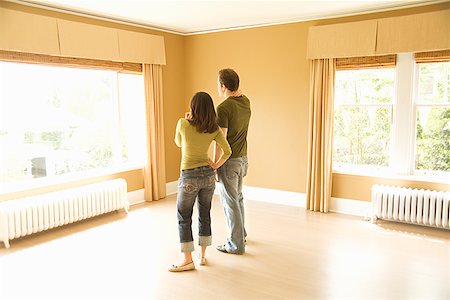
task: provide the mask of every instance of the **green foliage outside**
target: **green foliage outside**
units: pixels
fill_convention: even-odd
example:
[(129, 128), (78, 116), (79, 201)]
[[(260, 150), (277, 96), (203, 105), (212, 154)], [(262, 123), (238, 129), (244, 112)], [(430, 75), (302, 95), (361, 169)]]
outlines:
[[(335, 163), (358, 165), (389, 166), (389, 159), (392, 116), (392, 104), (394, 100), (394, 69), (378, 69), (376, 70), (364, 70), (338, 71), (336, 75), (335, 92), (334, 129), (333, 159)], [(450, 62), (445, 63), (419, 64), (420, 71), (417, 104), (416, 153), (416, 170), (450, 171)]]
[[(450, 171), (450, 62), (445, 63), (421, 64), (420, 69), (419, 95), (417, 113), (417, 130), (416, 139), (417, 143), (416, 154), (416, 169), (421, 170)], [(434, 103), (441, 106), (436, 107), (430, 106), (420, 106), (420, 104), (429, 104)]]
[(347, 164), (385, 166), (389, 166), (389, 154), (393, 95), (394, 79), (394, 73), (392, 69), (372, 70), (338, 71), (335, 86), (336, 93), (334, 126), (333, 162)]

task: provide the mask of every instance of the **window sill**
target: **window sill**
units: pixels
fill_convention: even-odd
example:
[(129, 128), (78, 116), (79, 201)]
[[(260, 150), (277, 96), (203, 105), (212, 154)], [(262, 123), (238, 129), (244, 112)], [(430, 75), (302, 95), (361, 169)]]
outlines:
[(143, 166), (135, 165), (126, 165), (121, 167), (113, 168), (109, 168), (98, 170), (94, 170), (62, 175), (58, 176), (50, 177), (44, 177), (15, 183), (11, 183), (3, 185), (0, 185), (0, 195), (10, 194), (30, 190), (44, 188), (48, 187), (62, 184), (66, 184), (77, 181), (93, 179), (97, 177), (106, 176), (119, 173), (141, 169), (143, 169)]
[(389, 173), (384, 170), (352, 170), (336, 169), (331, 172), (334, 174), (351, 175), (358, 176), (375, 177), (388, 179), (403, 180), (414, 181), (425, 182), (445, 184), (450, 184), (450, 179), (447, 177), (419, 176), (421, 175), (407, 175), (393, 174)]

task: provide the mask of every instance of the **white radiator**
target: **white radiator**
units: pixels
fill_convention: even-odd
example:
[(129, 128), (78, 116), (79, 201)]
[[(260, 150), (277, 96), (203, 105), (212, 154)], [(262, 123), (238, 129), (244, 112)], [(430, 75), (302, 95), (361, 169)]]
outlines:
[(435, 227), (447, 229), (450, 229), (450, 214), (449, 210), (450, 198), (450, 192), (422, 190), (400, 187), (377, 185), (372, 186), (372, 222), (378, 218), (381, 219)]
[(6, 248), (10, 248), (9, 240), (78, 221), (123, 208), (128, 213), (129, 204), (127, 197), (127, 182), (123, 179), (115, 179), (108, 181), (29, 197), (0, 202), (0, 240), (4, 243)]

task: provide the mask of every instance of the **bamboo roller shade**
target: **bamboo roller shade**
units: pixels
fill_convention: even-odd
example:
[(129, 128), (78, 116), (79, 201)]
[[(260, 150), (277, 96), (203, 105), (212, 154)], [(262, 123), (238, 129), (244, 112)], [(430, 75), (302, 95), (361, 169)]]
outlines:
[(427, 52), (425, 52), (415, 53), (415, 59), (417, 63), (424, 63), (439, 62), (443, 62), (450, 61), (450, 48), (449, 50)]
[(396, 63), (396, 55), (385, 55), (381, 56), (367, 56), (361, 57), (339, 58), (336, 59), (336, 69), (339, 70), (368, 69), (367, 68), (395, 67)]
[(97, 69), (108, 70), (113, 70), (131, 73), (142, 73), (142, 64), (134, 63), (108, 61), (104, 60), (88, 59), (79, 58), (63, 57), (39, 54), (26, 53), (11, 51), (0, 50), (0, 60), (5, 61), (12, 62), (36, 64), (54, 65), (61, 66)]

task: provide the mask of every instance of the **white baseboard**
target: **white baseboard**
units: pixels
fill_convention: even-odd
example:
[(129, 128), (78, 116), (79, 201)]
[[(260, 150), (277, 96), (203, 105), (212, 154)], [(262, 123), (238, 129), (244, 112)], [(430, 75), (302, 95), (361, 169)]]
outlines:
[(174, 182), (170, 182), (166, 183), (166, 195), (170, 195), (177, 194), (178, 182), (179, 181), (172, 181)]
[(370, 218), (371, 214), (372, 203), (367, 201), (353, 200), (352, 199), (336, 198), (332, 197), (330, 205), (330, 211), (349, 215), (360, 216), (364, 217), (366, 219)]
[(130, 205), (133, 205), (145, 202), (144, 195), (144, 189), (140, 189), (138, 190), (132, 191), (127, 193), (127, 195)]
[(285, 205), (301, 207), (306, 207), (306, 197), (304, 193), (298, 193), (279, 190), (270, 189), (248, 186), (243, 186), (243, 192), (245, 199)]
[[(306, 194), (272, 189), (248, 186), (243, 186), (243, 192), (246, 200), (250, 200), (285, 205), (300, 207), (306, 208)], [(332, 197), (330, 204), (330, 211), (345, 214), (357, 216), (368, 217), (370, 216), (371, 206), (371, 202), (348, 199), (340, 198), (336, 198)], [(177, 194), (177, 181), (166, 183), (166, 191), (167, 195)], [(218, 189), (216, 189), (214, 194), (218, 195)]]

